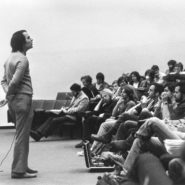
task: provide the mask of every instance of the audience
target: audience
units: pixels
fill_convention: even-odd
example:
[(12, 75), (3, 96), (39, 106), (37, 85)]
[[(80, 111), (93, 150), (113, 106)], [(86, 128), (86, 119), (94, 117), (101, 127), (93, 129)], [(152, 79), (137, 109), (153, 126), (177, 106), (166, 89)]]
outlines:
[[(124, 74), (116, 80), (114, 80), (111, 86), (105, 81), (104, 74), (100, 72), (96, 74), (96, 82), (92, 84), (92, 78), (88, 75), (82, 76), (81, 80), (83, 87), (77, 84), (73, 84), (70, 88), (73, 96), (73, 98), (69, 107), (62, 107), (58, 110), (53, 110), (43, 111), (47, 118), (36, 130), (32, 130), (30, 134), (35, 141), (39, 141), (43, 136), (46, 137), (52, 134), (56, 130), (60, 130), (65, 122), (72, 122), (78, 124), (79, 120), (82, 122), (82, 141), (74, 147), (83, 147), (83, 142), (87, 140), (91, 142), (95, 140), (91, 146), (92, 157), (97, 157), (102, 155), (102, 151), (108, 151), (110, 160), (116, 164), (114, 173), (107, 173), (102, 177), (98, 178), (97, 185), (152, 185), (156, 184), (175, 185), (180, 185), (185, 184), (185, 144), (181, 150), (181, 155), (175, 156), (170, 154), (165, 145), (165, 139), (185, 140), (185, 79), (183, 71), (183, 64), (174, 60), (170, 60), (165, 74), (160, 71), (158, 65), (153, 65), (150, 69), (146, 70), (145, 75), (141, 76), (138, 71), (133, 71), (129, 74)], [(165, 164), (163, 160), (167, 154), (168, 157)], [(119, 166), (120, 171), (116, 169)]]

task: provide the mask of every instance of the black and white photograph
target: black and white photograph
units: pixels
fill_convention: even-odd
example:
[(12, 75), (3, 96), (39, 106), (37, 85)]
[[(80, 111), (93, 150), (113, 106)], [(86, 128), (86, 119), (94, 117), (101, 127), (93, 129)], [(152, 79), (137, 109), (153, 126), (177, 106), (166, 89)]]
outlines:
[(0, 80), (1, 84), (0, 91), (0, 185), (185, 185), (185, 1), (180, 0), (43, 0), (0, 0)]

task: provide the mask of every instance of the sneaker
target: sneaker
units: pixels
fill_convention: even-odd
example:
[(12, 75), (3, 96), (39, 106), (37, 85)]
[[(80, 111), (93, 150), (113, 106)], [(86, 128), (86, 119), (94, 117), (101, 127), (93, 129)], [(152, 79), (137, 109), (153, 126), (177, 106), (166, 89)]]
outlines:
[(78, 153), (77, 151), (77, 156), (84, 156), (84, 151), (79, 151)]
[(109, 153), (109, 158), (116, 164), (121, 167), (123, 167), (124, 162), (125, 160), (122, 156), (117, 154)]
[(82, 148), (83, 144), (83, 141), (82, 141), (74, 146), (76, 147), (74, 148)]
[(42, 136), (39, 132), (31, 130), (30, 132), (30, 136), (36, 141), (39, 141), (42, 137)]
[(95, 134), (91, 134), (91, 139), (95, 140), (96, 141), (101, 142), (105, 144), (110, 143), (112, 138), (112, 136), (107, 134), (105, 135), (99, 136)]

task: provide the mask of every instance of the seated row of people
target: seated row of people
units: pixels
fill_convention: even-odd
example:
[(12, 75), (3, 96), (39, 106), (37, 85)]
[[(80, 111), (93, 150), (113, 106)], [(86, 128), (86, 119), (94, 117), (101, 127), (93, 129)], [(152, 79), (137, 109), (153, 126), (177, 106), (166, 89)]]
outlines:
[[(117, 130), (116, 136), (116, 140), (111, 142), (110, 137), (108, 137), (107, 134), (110, 136), (110, 131), (112, 128), (105, 133), (91, 137), (100, 142), (106, 143), (110, 143), (110, 150), (116, 152), (121, 152), (124, 159), (120, 160), (116, 155), (112, 155), (111, 157), (115, 163), (120, 165), (122, 169), (119, 174), (119, 177), (125, 178), (133, 168), (135, 162), (137, 158), (141, 153), (146, 152), (150, 152), (159, 158), (164, 154), (168, 153), (166, 148), (164, 144), (164, 139), (171, 139), (184, 140), (185, 138), (184, 128), (185, 120), (185, 84), (181, 83), (176, 83), (174, 93), (172, 96), (173, 88), (169, 85), (165, 85), (165, 91), (159, 97), (157, 105), (155, 107), (159, 113), (159, 117), (151, 112), (150, 111), (152, 117), (137, 123), (130, 118), (126, 121), (123, 119)], [(185, 173), (182, 169), (185, 169), (182, 165), (181, 173), (181, 178), (175, 180), (179, 182), (179, 180), (181, 184), (185, 183), (185, 178), (184, 180)], [(113, 176), (109, 176), (109, 182), (111, 182), (111, 178), (115, 180)], [(168, 170), (171, 169), (170, 162)], [(119, 133), (122, 137), (118, 137)], [(130, 138), (129, 133), (132, 133)], [(174, 174), (170, 174), (170, 177)], [(178, 155), (174, 157), (179, 157)], [(119, 184), (119, 181), (116, 183)]]
[[(176, 79), (178, 78), (173, 79), (173, 84), (170, 75), (174, 73), (171, 66), (173, 62), (173, 70), (180, 66), (179, 62), (175, 65), (174, 61), (169, 61), (169, 69), (166, 75), (161, 73), (158, 66), (155, 65), (145, 73), (145, 77), (141, 77), (137, 71), (133, 71), (130, 75), (123, 75), (116, 81), (111, 86), (106, 83), (102, 73), (98, 73), (96, 77), (97, 81), (95, 85), (92, 82), (92, 78), (88, 75), (82, 77), (81, 80), (83, 87), (77, 84), (73, 84), (70, 88), (73, 96), (70, 106), (66, 108), (62, 107), (58, 110), (53, 110), (45, 111), (45, 120), (36, 131), (31, 130), (31, 136), (38, 142), (43, 136), (47, 137), (55, 130), (59, 129), (64, 122), (72, 122), (78, 124), (79, 120), (82, 122), (82, 142), (81, 142), (75, 146), (80, 148), (83, 144), (83, 141), (88, 140), (92, 143), (91, 149), (92, 155), (100, 155), (105, 150), (112, 152), (111, 159), (117, 164), (121, 166), (121, 177), (126, 176), (131, 170), (139, 154), (148, 151), (158, 157), (158, 158), (167, 153), (164, 143), (164, 139), (185, 139), (184, 131), (185, 117), (185, 91), (184, 78)], [(114, 154), (121, 154), (121, 161), (119, 156)]]

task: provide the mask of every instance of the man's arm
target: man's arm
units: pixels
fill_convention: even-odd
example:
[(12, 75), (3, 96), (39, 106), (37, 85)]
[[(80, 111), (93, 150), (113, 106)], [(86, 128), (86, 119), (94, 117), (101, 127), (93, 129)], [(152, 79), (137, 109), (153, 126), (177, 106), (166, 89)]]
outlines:
[(15, 71), (15, 73), (14, 73), (12, 78), (8, 86), (7, 96), (10, 95), (16, 94), (16, 89), (17, 91), (18, 86), (24, 75), (26, 70), (28, 67), (28, 61), (26, 60), (22, 61), (19, 61), (17, 64)]
[(8, 91), (8, 83), (6, 79), (6, 76), (5, 73), (1, 82), (2, 87), (5, 93), (6, 95)]
[(87, 109), (89, 102), (90, 101), (86, 98), (84, 98), (84, 99), (80, 101), (79, 105), (76, 107), (72, 107), (65, 111), (64, 113), (73, 114), (71, 113), (81, 112), (85, 111)]

